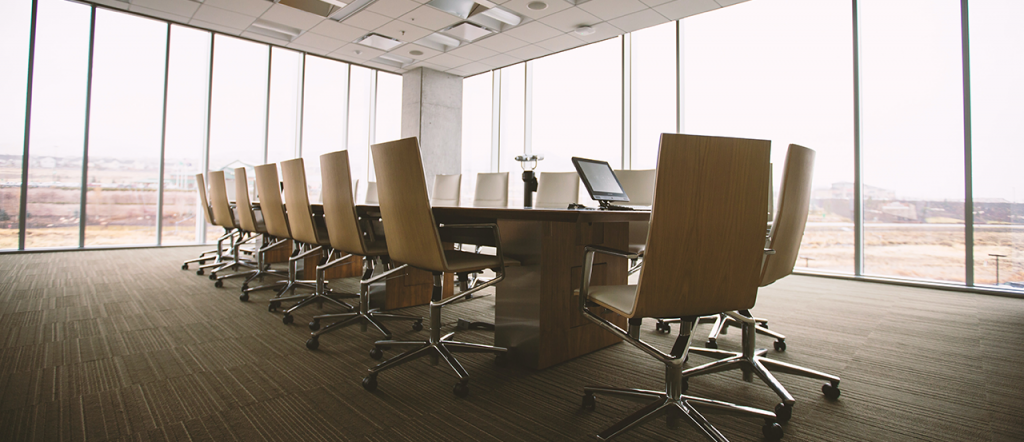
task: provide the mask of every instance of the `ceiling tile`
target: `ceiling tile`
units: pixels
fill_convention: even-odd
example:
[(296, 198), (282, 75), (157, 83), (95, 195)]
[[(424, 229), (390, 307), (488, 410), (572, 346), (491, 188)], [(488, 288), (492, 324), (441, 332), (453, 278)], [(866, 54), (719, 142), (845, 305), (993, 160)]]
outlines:
[(464, 58), (475, 61), (490, 57), (499, 54), (496, 51), (482, 47), (476, 44), (471, 44), (469, 45), (465, 45), (450, 51), (448, 53)]
[(459, 17), (446, 13), (429, 6), (422, 6), (398, 18), (398, 20), (432, 30), (438, 30), (461, 21)]
[(502, 33), (530, 43), (536, 43), (556, 36), (562, 34), (562, 32), (538, 21), (532, 22), (518, 26), (508, 31)]
[(267, 11), (275, 3), (265, 0), (204, 0), (203, 4), (255, 17), (258, 17)]
[(92, 1), (98, 4), (108, 6), (112, 8), (120, 9), (124, 10), (129, 9), (130, 4), (115, 0), (94, 0)]
[(624, 32), (607, 23), (599, 23), (591, 27), (596, 31), (593, 34), (584, 36), (582, 35), (577, 35), (578, 38), (587, 42), (591, 43), (603, 40), (620, 35)]
[(564, 32), (568, 32), (573, 30), (579, 26), (586, 25), (592, 25), (601, 22), (602, 20), (591, 14), (578, 8), (571, 8), (564, 11), (551, 15), (540, 20), (541, 22)]
[(267, 10), (260, 18), (262, 19), (300, 29), (307, 30), (313, 27), (325, 19), (324, 17), (284, 5), (276, 4)]
[(354, 43), (350, 43), (331, 53), (332, 57), (335, 54), (349, 59), (368, 60), (376, 57), (386, 52)]
[(522, 60), (516, 57), (511, 56), (506, 54), (499, 54), (479, 61), (481, 63), (496, 68), (502, 67), (510, 65), (521, 62)]
[(339, 40), (311, 32), (306, 32), (291, 42), (291, 43), (308, 47), (312, 47), (318, 49), (323, 53), (329, 53), (338, 49), (349, 42)]
[(549, 54), (552, 52), (537, 45), (528, 45), (508, 52), (506, 53), (510, 55), (524, 60), (528, 60), (541, 57)]
[(349, 43), (366, 34), (366, 30), (361, 29), (331, 20), (324, 20), (320, 23), (308, 31), (310, 32), (340, 40)]
[(671, 21), (655, 11), (651, 9), (644, 10), (609, 21), (609, 23), (625, 32), (631, 32), (665, 23)]
[(432, 31), (407, 23), (396, 20), (374, 30), (373, 32), (400, 40), (405, 43), (416, 41), (431, 34)]
[(733, 5), (741, 3), (748, 1), (749, 0), (716, 0), (716, 1), (720, 6), (724, 7)]
[(647, 9), (647, 6), (637, 0), (591, 0), (580, 5), (579, 8), (584, 10), (606, 21), (639, 11)]
[(536, 0), (511, 0), (500, 5), (503, 7), (530, 18), (536, 20), (564, 10), (572, 7), (569, 3), (563, 0), (542, 0), (549, 5), (546, 9), (536, 11), (528, 8), (527, 5)]
[(252, 32), (241, 32), (240, 36), (254, 40), (277, 45), (282, 46), (287, 46), (291, 43), (288, 41), (275, 38)]
[[(422, 46), (414, 44), (407, 44), (403, 46), (389, 52), (389, 53), (415, 59), (416, 60), (424, 60), (441, 54), (442, 52)], [(409, 53), (412, 51), (419, 51), (423, 53), (420, 55), (414, 55)]]
[(442, 72), (449, 68), (446, 67), (430, 63), (429, 60), (424, 62), (419, 62), (405, 67), (407, 72), (413, 70), (417, 68), (426, 68), (431, 69)]
[(639, 0), (643, 3), (650, 7), (652, 7), (660, 5), (671, 1), (673, 0)]
[(717, 9), (720, 7), (714, 0), (676, 0), (656, 7), (653, 9), (670, 20), (677, 20), (686, 17), (695, 15), (712, 10)]
[(390, 22), (392, 18), (367, 10), (363, 10), (344, 20), (343, 23), (352, 26), (368, 30), (373, 30)]
[(222, 25), (203, 21), (201, 20), (191, 19), (188, 24), (198, 27), (213, 31), (219, 32), (225, 34), (238, 36), (244, 31), (243, 30), (230, 28)]
[(305, 52), (311, 54), (321, 55), (325, 55), (329, 52), (316, 47), (308, 46), (292, 42), (287, 47), (295, 50)]
[(192, 17), (201, 4), (187, 0), (133, 0), (132, 5), (173, 14), (179, 16)]
[(152, 9), (134, 5), (131, 5), (128, 10), (152, 17), (180, 23), (187, 23), (190, 21), (190, 17), (181, 16), (174, 14)]
[(452, 74), (462, 76), (464, 77), (492, 70), (494, 69), (486, 64), (475, 62), (456, 68), (447, 70), (446, 72)]
[(245, 29), (255, 21), (255, 17), (249, 16), (226, 10), (209, 6), (203, 4), (192, 17), (195, 19), (236, 29)]
[(558, 52), (585, 44), (584, 41), (570, 34), (564, 34), (562, 35), (539, 43), (536, 45), (553, 52)]
[(526, 45), (527, 43), (521, 40), (502, 34), (497, 34), (474, 43), (479, 46), (499, 52), (506, 52)]
[(467, 64), (471, 61), (466, 59), (449, 54), (441, 54), (426, 60), (431, 64), (437, 65), (447, 69), (452, 69)]
[(407, 0), (377, 0), (365, 9), (392, 18), (397, 18), (420, 6), (420, 4)]

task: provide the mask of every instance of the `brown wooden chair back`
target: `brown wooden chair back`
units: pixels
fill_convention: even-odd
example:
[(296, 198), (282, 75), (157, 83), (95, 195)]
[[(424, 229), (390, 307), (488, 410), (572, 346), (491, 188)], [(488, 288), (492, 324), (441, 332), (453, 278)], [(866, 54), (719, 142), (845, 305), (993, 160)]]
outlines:
[(770, 141), (674, 134), (663, 134), (661, 139), (649, 236), (646, 244), (645, 261), (640, 274), (632, 317), (680, 317), (709, 314), (751, 308), (755, 303), (765, 242)]
[(280, 162), (282, 178), (284, 183), (285, 203), (292, 239), (308, 244), (316, 245), (320, 244), (314, 223), (308, 197), (305, 175), (304, 163), (302, 158), (297, 158)]
[(207, 191), (205, 183), (204, 175), (200, 173), (195, 175), (196, 183), (201, 205), (202, 205), (203, 212), (207, 222), (215, 225), (213, 215), (207, 197)]
[(429, 271), (444, 271), (447, 267), (441, 242), (430, 204), (417, 139), (412, 137), (371, 146), (373, 161), (377, 182), (377, 194), (390, 256), (393, 260)]
[(338, 151), (325, 154), (320, 156), (320, 163), (322, 179), (322, 195), (325, 219), (331, 245), (335, 249), (341, 252), (366, 256), (367, 253), (355, 206), (351, 181), (348, 151)]
[(769, 236), (769, 246), (776, 253), (766, 257), (762, 270), (760, 285), (765, 286), (790, 274), (796, 263), (808, 215), (811, 192), (815, 151), (792, 143), (788, 150), (780, 189), (778, 206)]
[(234, 169), (235, 178), (236, 196), (236, 206), (239, 224), (242, 229), (249, 232), (257, 232), (257, 223), (252, 208), (248, 192), (248, 183), (246, 171), (244, 167)]
[(216, 225), (227, 228), (233, 229), (238, 227), (233, 213), (230, 207), (229, 201), (226, 190), (226, 186), (225, 175), (223, 171), (211, 171), (209, 174), (209, 187), (211, 208)]
[(284, 212), (276, 163), (255, 166), (255, 177), (260, 203), (260, 208), (268, 233), (275, 237), (283, 239), (291, 239), (290, 229)]

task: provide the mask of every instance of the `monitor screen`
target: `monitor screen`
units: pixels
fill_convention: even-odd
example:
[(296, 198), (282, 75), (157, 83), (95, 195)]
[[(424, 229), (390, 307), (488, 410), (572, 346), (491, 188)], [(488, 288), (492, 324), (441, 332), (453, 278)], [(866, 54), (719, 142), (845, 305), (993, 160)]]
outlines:
[(589, 193), (592, 199), (599, 201), (630, 201), (610, 166), (607, 162), (595, 160), (573, 157), (572, 161), (577, 171)]

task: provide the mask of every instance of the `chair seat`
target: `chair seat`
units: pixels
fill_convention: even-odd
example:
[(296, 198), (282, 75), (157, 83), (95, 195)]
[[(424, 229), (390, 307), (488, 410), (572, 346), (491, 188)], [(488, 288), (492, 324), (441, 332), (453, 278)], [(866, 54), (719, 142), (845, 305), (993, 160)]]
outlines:
[(465, 252), (457, 250), (445, 250), (444, 252), (448, 267), (447, 272), (468, 272), (499, 267), (500, 263), (498, 258), (495, 256)]
[(631, 253), (636, 254), (642, 256), (645, 250), (645, 248), (646, 244), (630, 244), (628, 247), (628, 251)]
[(610, 286), (590, 286), (589, 299), (604, 307), (609, 309), (622, 316), (631, 317), (635, 302), (637, 285), (614, 285)]

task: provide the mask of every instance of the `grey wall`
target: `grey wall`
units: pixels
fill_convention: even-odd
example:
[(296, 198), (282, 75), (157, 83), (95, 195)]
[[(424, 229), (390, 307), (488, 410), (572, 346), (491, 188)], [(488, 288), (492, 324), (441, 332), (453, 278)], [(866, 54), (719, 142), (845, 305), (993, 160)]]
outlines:
[(418, 137), (428, 189), (432, 187), (434, 175), (441, 174), (461, 174), (462, 94), (463, 79), (457, 76), (425, 68), (419, 68), (403, 74), (402, 137)]

